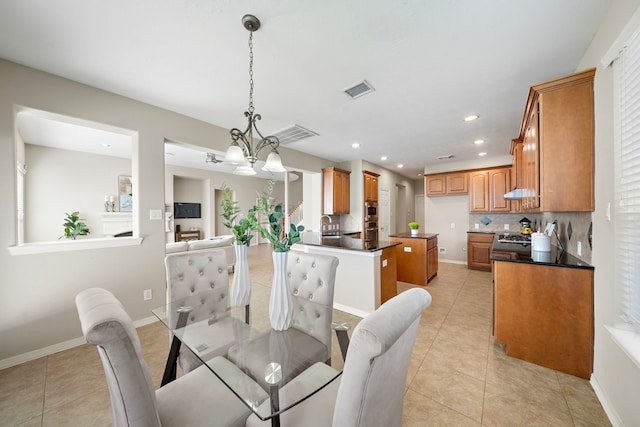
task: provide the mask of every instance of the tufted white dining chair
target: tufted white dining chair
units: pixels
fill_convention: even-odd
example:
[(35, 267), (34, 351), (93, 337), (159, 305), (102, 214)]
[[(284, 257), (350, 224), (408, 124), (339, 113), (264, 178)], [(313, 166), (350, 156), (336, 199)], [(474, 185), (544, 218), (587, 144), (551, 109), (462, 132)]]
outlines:
[[(294, 307), (292, 327), (284, 331), (273, 331), (260, 335), (248, 342), (244, 343), (242, 347), (236, 345), (230, 348), (227, 357), (239, 366), (251, 373), (255, 373), (254, 377), (259, 384), (268, 389), (269, 385), (262, 374), (267, 363), (278, 362), (282, 367), (285, 382), (294, 377), (317, 361), (328, 362), (331, 356), (331, 325), (336, 272), (339, 262), (337, 257), (293, 251), (289, 251), (287, 266), (287, 273), (293, 298)], [(286, 341), (295, 343), (295, 354), (284, 352), (292, 346), (277, 345)]]
[[(225, 355), (230, 347), (234, 344), (239, 334), (248, 334), (251, 330), (250, 326), (238, 319), (229, 315), (229, 280), (225, 250), (212, 248), (167, 254), (165, 260), (168, 302), (185, 299), (184, 305), (188, 305), (191, 309), (188, 318), (189, 324), (204, 320), (210, 321), (206, 324), (207, 333), (212, 339), (207, 349), (202, 351), (197, 357), (186, 346), (181, 346), (177, 362), (185, 374), (201, 365), (201, 359), (206, 360), (218, 355)], [(167, 319), (174, 325), (177, 321), (177, 313), (170, 312)], [(233, 328), (229, 328), (229, 323), (233, 323)]]
[[(76, 304), (83, 334), (88, 344), (96, 345), (105, 372), (111, 398), (113, 425), (117, 427), (146, 427), (173, 426), (180, 427), (206, 425), (211, 426), (243, 426), (251, 411), (204, 365), (155, 391), (148, 367), (142, 356), (140, 341), (132, 321), (117, 298), (106, 289), (92, 288), (80, 292), (76, 297)], [(249, 390), (250, 400), (254, 402), (264, 402), (267, 398), (266, 392), (225, 358), (217, 357), (210, 360), (209, 364), (232, 375), (245, 390)]]
[[(364, 427), (373, 426), (400, 427), (402, 423), (403, 400), (409, 363), (421, 315), (431, 302), (431, 294), (422, 288), (412, 288), (390, 299), (359, 323), (353, 331), (342, 375), (308, 399), (280, 415), (280, 426), (293, 427), (311, 425), (315, 427)], [(323, 363), (316, 363), (280, 389), (280, 407), (284, 407), (315, 384), (321, 384), (336, 376), (337, 372), (331, 367)], [(251, 414), (245, 427), (264, 427), (270, 424)], [(270, 405), (269, 400), (262, 405)]]

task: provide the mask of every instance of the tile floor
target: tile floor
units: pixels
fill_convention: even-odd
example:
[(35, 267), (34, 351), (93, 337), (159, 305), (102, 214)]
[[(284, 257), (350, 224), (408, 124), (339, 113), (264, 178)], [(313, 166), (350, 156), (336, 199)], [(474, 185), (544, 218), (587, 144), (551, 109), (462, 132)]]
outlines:
[[(494, 345), (491, 335), (492, 286), (490, 273), (472, 271), (461, 265), (440, 263), (438, 276), (427, 287), (434, 300), (422, 318), (407, 378), (407, 389), (404, 399), (404, 426), (606, 426), (610, 424), (588, 381), (508, 357), (499, 345)], [(84, 345), (0, 371), (0, 426), (111, 426), (110, 402), (103, 371), (94, 346)], [(161, 378), (169, 343), (166, 328), (157, 322), (138, 329), (145, 357), (157, 387)], [(270, 251), (267, 245), (251, 246), (249, 257), (252, 279), (259, 284), (270, 285), (272, 270)], [(359, 319), (346, 314), (334, 320), (349, 321), (354, 327)], [(333, 341), (334, 360), (340, 360), (337, 343)], [(412, 285), (399, 283), (399, 292)]]

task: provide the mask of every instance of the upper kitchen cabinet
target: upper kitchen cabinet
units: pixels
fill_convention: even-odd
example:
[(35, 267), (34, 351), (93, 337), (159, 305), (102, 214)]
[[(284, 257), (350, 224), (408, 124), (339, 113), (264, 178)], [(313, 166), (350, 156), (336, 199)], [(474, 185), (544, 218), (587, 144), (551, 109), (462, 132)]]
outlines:
[(332, 167), (323, 169), (323, 214), (329, 215), (346, 214), (350, 213), (350, 171), (343, 170), (337, 168)]
[(594, 105), (593, 84), (595, 68), (574, 75), (531, 86), (519, 138), (522, 142), (522, 172), (516, 170), (516, 177), (522, 177), (523, 182), (516, 182), (517, 186), (522, 185), (526, 197), (522, 201), (522, 207), (527, 211), (543, 212), (593, 211), (595, 206), (594, 195)]
[(378, 202), (378, 179), (380, 175), (373, 172), (367, 171), (363, 171), (364, 181), (364, 202)]
[(454, 172), (445, 174), (429, 175), (425, 175), (425, 192), (427, 196), (436, 196), (449, 195), (468, 194), (468, 174), (465, 172)]
[(511, 208), (510, 201), (503, 197), (511, 188), (510, 184), (511, 180), (511, 167), (502, 167), (493, 169), (473, 171), (469, 173), (469, 208), (470, 212), (510, 212)]

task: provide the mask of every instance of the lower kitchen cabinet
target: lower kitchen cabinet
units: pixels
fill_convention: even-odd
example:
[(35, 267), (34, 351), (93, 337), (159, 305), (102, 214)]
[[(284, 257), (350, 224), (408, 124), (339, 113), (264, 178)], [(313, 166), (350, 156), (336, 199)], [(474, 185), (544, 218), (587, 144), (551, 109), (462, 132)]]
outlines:
[(428, 281), (437, 275), (438, 261), (437, 234), (422, 233), (415, 237), (410, 236), (410, 233), (399, 233), (389, 236), (390, 242), (397, 242), (402, 243), (395, 247), (396, 252), (397, 272), (397, 280), (404, 282), (423, 286), (427, 285)]
[(491, 271), (492, 267), (491, 256), (491, 250), (494, 238), (494, 233), (468, 232), (467, 234), (468, 238), (467, 249), (468, 258), (467, 263), (469, 269), (485, 271)]
[(507, 355), (586, 379), (590, 378), (593, 366), (594, 319), (593, 308), (593, 269), (565, 267), (504, 261), (496, 261), (494, 263), (494, 337), (496, 341), (505, 344)]

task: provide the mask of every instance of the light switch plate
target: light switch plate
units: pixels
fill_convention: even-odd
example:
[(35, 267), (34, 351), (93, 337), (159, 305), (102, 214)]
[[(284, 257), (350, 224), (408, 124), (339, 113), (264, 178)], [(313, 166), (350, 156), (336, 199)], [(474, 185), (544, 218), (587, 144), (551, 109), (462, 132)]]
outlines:
[(405, 247), (403, 248), (404, 252), (412, 252), (412, 248), (410, 247)]
[(150, 220), (162, 220), (163, 218), (163, 211), (158, 209), (150, 209), (149, 214), (150, 212)]

